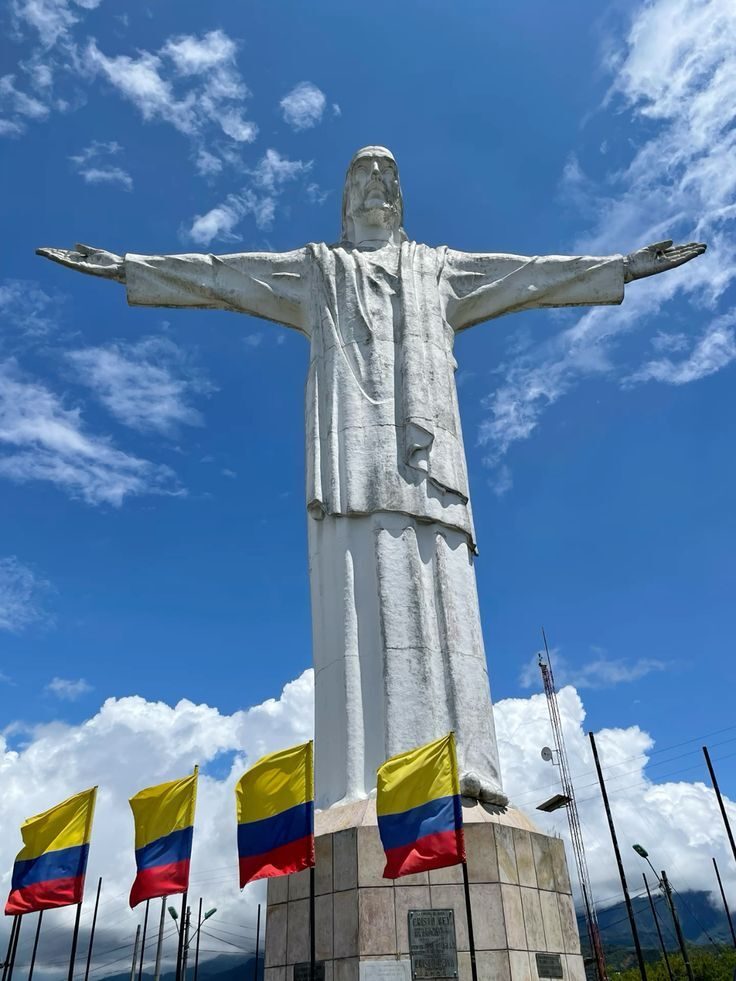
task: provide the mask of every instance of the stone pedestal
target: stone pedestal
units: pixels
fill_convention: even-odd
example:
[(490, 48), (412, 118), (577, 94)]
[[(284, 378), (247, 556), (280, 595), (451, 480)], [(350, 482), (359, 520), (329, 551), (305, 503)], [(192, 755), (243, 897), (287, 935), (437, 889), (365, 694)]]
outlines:
[[(363, 981), (375, 976), (367, 964), (379, 961), (399, 961), (410, 979), (407, 916), (409, 909), (443, 908), (454, 910), (460, 981), (472, 981), (461, 866), (390, 880), (383, 879), (384, 856), (377, 830), (374, 801), (363, 801), (316, 815), (316, 958), (325, 962), (325, 981)], [(464, 808), (466, 846), (479, 981), (540, 981), (535, 952), (560, 954), (564, 981), (586, 981), (563, 842), (539, 833), (519, 810), (493, 814), (480, 806)], [(265, 981), (294, 981), (294, 964), (309, 961), (309, 872), (269, 880), (266, 934)]]

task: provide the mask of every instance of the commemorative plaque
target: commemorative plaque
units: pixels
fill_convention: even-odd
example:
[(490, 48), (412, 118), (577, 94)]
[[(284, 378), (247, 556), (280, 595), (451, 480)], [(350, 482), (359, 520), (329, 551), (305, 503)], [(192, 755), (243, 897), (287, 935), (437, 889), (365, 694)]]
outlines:
[(540, 979), (563, 979), (564, 976), (560, 954), (544, 953), (536, 953), (537, 972)]
[(412, 977), (413, 981), (433, 981), (433, 979), (458, 979), (457, 949), (453, 909), (425, 909), (408, 911), (408, 931)]

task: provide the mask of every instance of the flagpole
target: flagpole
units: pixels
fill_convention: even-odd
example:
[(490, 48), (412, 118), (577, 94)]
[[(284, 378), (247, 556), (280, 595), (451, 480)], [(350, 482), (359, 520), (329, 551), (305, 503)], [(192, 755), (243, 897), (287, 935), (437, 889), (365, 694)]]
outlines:
[(310, 981), (316, 981), (315, 975), (316, 961), (315, 915), (315, 869), (313, 864), (310, 868), (310, 905), (309, 909), (310, 929)]
[(182, 981), (187, 981), (187, 965), (190, 940), (189, 936), (191, 916), (191, 908), (187, 905), (186, 916), (184, 927), (184, 938), (182, 960)]
[(138, 981), (142, 981), (145, 952), (145, 947), (150, 900), (146, 900), (141, 943), (141, 950), (138, 973)]
[(162, 897), (159, 929), (154, 972), (154, 981), (159, 981), (161, 970), (161, 961), (163, 937), (165, 920), (166, 902), (166, 897)]
[(92, 923), (91, 927), (87, 954), (84, 981), (88, 981), (90, 971), (93, 948), (99, 904), (102, 881), (102, 877), (99, 877), (94, 908)]
[(73, 981), (76, 955), (78, 940), (81, 914), (82, 902), (80, 901), (77, 905), (77, 909), (71, 947), (69, 967), (68, 977), (68, 981)]
[(198, 912), (198, 930), (197, 928), (195, 956), (194, 981), (198, 981), (199, 958), (200, 942), (200, 936), (202, 921), (202, 910), (203, 900), (200, 896)]
[(136, 968), (138, 959), (139, 939), (140, 939), (141, 927), (139, 923), (137, 926), (133, 950), (130, 975), (130, 981), (135, 981)]
[(186, 908), (188, 893), (186, 889), (182, 895), (182, 901), (177, 952), (177, 959), (175, 981), (181, 981), (182, 971), (182, 962), (185, 918), (186, 916)]
[(43, 916), (43, 909), (41, 909), (38, 914), (37, 925), (34, 940), (29, 970), (28, 981), (32, 981), (37, 951)]
[(258, 904), (257, 911), (256, 943), (255, 948), (255, 960), (254, 981), (258, 981), (258, 972), (259, 950), (260, 921), (261, 911), (261, 904)]
[(11, 981), (15, 962), (19, 936), (22, 923), (22, 918), (23, 914), (18, 915), (18, 922), (14, 937), (6, 981)]
[(15, 934), (18, 926), (20, 914), (16, 914), (13, 918), (6, 955), (3, 966), (2, 981), (6, 981), (8, 971), (10, 963)]
[(478, 981), (474, 935), (471, 905), (469, 879), (468, 874), (467, 863), (464, 859), (462, 863), (466, 911), (471, 966), (472, 981)]

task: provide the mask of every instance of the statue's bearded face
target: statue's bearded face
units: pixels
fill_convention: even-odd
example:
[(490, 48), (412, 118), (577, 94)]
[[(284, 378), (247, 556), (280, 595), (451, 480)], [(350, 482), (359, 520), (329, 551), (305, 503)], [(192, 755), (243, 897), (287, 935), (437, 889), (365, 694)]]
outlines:
[(363, 223), (393, 228), (399, 228), (401, 220), (400, 189), (397, 166), (392, 156), (377, 149), (360, 155), (353, 161), (348, 176), (348, 216), (354, 219), (359, 218)]

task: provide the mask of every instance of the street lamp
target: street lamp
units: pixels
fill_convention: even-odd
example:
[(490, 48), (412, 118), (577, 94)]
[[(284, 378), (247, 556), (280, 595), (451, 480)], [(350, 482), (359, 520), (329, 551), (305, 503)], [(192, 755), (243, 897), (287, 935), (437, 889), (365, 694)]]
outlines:
[(689, 981), (695, 981), (690, 963), (684, 937), (674, 903), (670, 884), (665, 870), (661, 870), (661, 876), (657, 874), (648, 856), (648, 852), (641, 845), (635, 844), (632, 847), (639, 856), (645, 859), (657, 879), (658, 885), (663, 893), (669, 907), (687, 975)]

